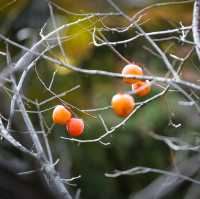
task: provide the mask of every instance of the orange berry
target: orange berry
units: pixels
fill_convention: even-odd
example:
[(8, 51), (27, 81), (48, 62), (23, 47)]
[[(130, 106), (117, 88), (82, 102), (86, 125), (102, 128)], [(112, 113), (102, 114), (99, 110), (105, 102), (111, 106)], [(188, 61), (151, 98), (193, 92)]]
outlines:
[[(143, 75), (143, 71), (142, 68), (137, 65), (133, 64), (129, 64), (125, 66), (122, 70), (122, 75)], [(132, 78), (124, 78), (123, 81), (128, 84), (132, 84), (138, 81), (139, 81), (139, 80)]]
[(58, 105), (54, 108), (53, 112), (52, 117), (54, 123), (56, 124), (65, 125), (67, 122), (68, 121), (71, 119), (71, 112), (67, 110), (64, 106), (60, 105)]
[(119, 116), (121, 117), (125, 117), (129, 115), (133, 110), (135, 106), (135, 102), (133, 97), (131, 95), (127, 94), (123, 94), (119, 93), (119, 94), (114, 95), (111, 102), (112, 108), (115, 113)]
[(79, 136), (83, 133), (84, 127), (84, 123), (82, 119), (74, 118), (72, 118), (67, 122), (66, 127), (68, 132), (70, 136), (74, 136), (75, 137)]
[(149, 94), (151, 90), (151, 85), (149, 81), (150, 80), (145, 80), (147, 81), (139, 81), (133, 84), (132, 85), (132, 89), (135, 93), (136, 95), (141, 97), (145, 96)]

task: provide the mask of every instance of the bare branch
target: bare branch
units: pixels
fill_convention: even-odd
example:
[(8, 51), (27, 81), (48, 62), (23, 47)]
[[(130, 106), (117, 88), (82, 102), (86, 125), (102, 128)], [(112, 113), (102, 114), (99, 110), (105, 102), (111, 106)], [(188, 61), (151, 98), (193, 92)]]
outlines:
[(117, 129), (121, 127), (126, 124), (126, 123), (140, 108), (145, 105), (152, 101), (157, 99), (162, 96), (166, 93), (169, 87), (165, 87), (167, 88), (163, 90), (163, 91), (156, 95), (140, 103), (129, 115), (118, 124), (114, 126), (109, 130), (106, 130), (106, 133), (95, 139), (85, 140), (77, 139), (73, 138), (61, 137), (61, 139), (68, 140), (80, 143), (87, 143), (100, 142), (102, 144), (107, 145), (110, 143), (106, 143), (102, 142), (103, 139), (109, 135), (110, 135)]
[[(174, 83), (183, 86), (191, 88), (191, 89), (200, 90), (200, 85), (195, 84), (184, 80), (176, 79), (166, 78), (155, 76), (147, 76), (127, 75), (123, 75), (119, 73), (109, 72), (105, 71), (79, 68), (70, 64), (67, 64), (61, 61), (55, 59), (46, 55), (42, 55), (39, 53), (32, 51), (29, 49), (12, 41), (7, 38), (6, 38), (0, 34), (0, 38), (4, 39), (5, 41), (21, 48), (29, 52), (37, 55), (40, 56), (40, 55), (45, 59), (61, 66), (63, 66), (70, 69), (71, 70), (81, 73), (91, 75), (95, 75), (112, 77), (119, 78), (134, 78), (142, 80), (154, 80), (160, 82), (164, 82), (168, 84)], [(9, 67), (8, 73), (2, 72), (0, 78), (0, 83), (2, 84), (4, 80), (5, 81), (4, 77), (17, 70), (10, 68)]]
[(21, 151), (35, 158), (37, 157), (35, 153), (30, 151), (26, 148), (19, 142), (9, 134), (7, 130), (6, 130), (4, 126), (1, 117), (0, 120), (0, 136), (1, 136), (5, 139), (15, 147)]
[(196, 52), (199, 59), (200, 61), (200, 30), (199, 32), (200, 25), (199, 23), (200, 19), (200, 0), (196, 0), (194, 4), (193, 13), (193, 21), (192, 25), (193, 35), (194, 41), (196, 45)]
[[(154, 199), (155, 197), (158, 199), (162, 198), (168, 194), (169, 193), (173, 191), (185, 181), (185, 179), (181, 178), (174, 177), (170, 177), (165, 175), (162, 175), (162, 176), (156, 179), (149, 185), (145, 188), (137, 193), (133, 193), (129, 198), (130, 199)], [(177, 167), (179, 169), (179, 173), (183, 173), (185, 176), (189, 177), (194, 175), (199, 169), (200, 162), (199, 157), (199, 155), (196, 155), (191, 158), (180, 163)], [(172, 170), (172, 172), (176, 172), (176, 170)]]
[(139, 167), (134, 167), (130, 169), (121, 171), (120, 170), (116, 170), (112, 173), (105, 173), (105, 176), (108, 177), (115, 178), (124, 175), (135, 175), (151, 173), (155, 173), (162, 174), (176, 178), (179, 178), (183, 180), (195, 183), (199, 185), (200, 185), (200, 181), (198, 181), (186, 176), (179, 173), (177, 173), (166, 171), (159, 169), (158, 169), (147, 167), (137, 166)]

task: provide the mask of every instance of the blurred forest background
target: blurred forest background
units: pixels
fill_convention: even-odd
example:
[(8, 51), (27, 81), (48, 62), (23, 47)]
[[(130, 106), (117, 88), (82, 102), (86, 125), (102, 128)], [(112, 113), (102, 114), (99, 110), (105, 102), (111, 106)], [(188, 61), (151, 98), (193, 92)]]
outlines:
[[(194, 107), (184, 106), (185, 98), (178, 92), (171, 90), (161, 97), (147, 104), (134, 114), (126, 124), (104, 139), (105, 142), (111, 142), (107, 147), (99, 143), (88, 143), (80, 144), (66, 140), (60, 139), (60, 137), (68, 137), (65, 128), (56, 125), (52, 127), (51, 109), (42, 113), (47, 127), (52, 128), (48, 136), (54, 159), (60, 162), (55, 166), (63, 179), (81, 175), (81, 177), (67, 186), (71, 193), (75, 193), (77, 189), (81, 189), (81, 198), (95, 199), (121, 199), (128, 198), (146, 187), (161, 174), (151, 173), (113, 178), (106, 177), (104, 173), (109, 173), (117, 169), (122, 170), (140, 166), (168, 170), (176, 168), (179, 163), (198, 153), (190, 151), (173, 151), (163, 142), (150, 137), (151, 132), (161, 135), (176, 137), (192, 145), (196, 145), (200, 143), (199, 131), (200, 127), (199, 116)], [(63, 46), (67, 57), (63, 57), (58, 46), (46, 54), (55, 58), (82, 68), (120, 72), (126, 62), (116, 54), (108, 46), (94, 47), (92, 39), (93, 26), (100, 28), (107, 27), (127, 27), (127, 21), (120, 16), (113, 16), (102, 19), (96, 17), (73, 26), (63, 31), (61, 36), (66, 36)], [(53, 91), (58, 94), (80, 85), (78, 89), (65, 95), (61, 98), (82, 110), (105, 107), (110, 106), (111, 97), (118, 92), (129, 91), (130, 87), (123, 84), (121, 79), (99, 76), (91, 76), (78, 73), (41, 59), (37, 63), (37, 70), (42, 79), (48, 86), (55, 71), (55, 77), (52, 87)], [(48, 4), (46, 0), (18, 0), (14, 1), (0, 0), (0, 33), (29, 48), (40, 39), (41, 28), (45, 34), (53, 30)], [(184, 26), (191, 26), (192, 21), (193, 1), (189, 3), (156, 7), (144, 11), (141, 22), (143, 29), (147, 32), (151, 32), (177, 28)], [(155, 54), (147, 41), (142, 37), (129, 43), (115, 46), (116, 50), (122, 54), (127, 60), (141, 64), (147, 75), (164, 76), (167, 72), (162, 60)], [(53, 10), (56, 22), (58, 26), (68, 23), (83, 17), (78, 14), (109, 12), (115, 11), (106, 0), (85, 0), (81, 1), (63, 0), (52, 0)], [(0, 160), (17, 172), (21, 172), (31, 170), (36, 167), (31, 159), (11, 146), (3, 140), (0, 145)], [(33, 101), (41, 102), (51, 97), (51, 93), (46, 90), (39, 80), (33, 67), (23, 85), (23, 95)], [(193, 47), (190, 43), (186, 44), (175, 38), (158, 41), (157, 43), (167, 55), (172, 54), (184, 58)], [(79, 139), (91, 139), (96, 138), (103, 134), (104, 128), (100, 120), (74, 110), (76, 114), (85, 121), (86, 127), (83, 136)], [(114, 2), (130, 16), (147, 6), (156, 3), (163, 3), (167, 1), (143, 0), (118, 0)], [(181, 73), (181, 77), (198, 84), (199, 72), (199, 63), (195, 51), (184, 64)], [(16, 111), (13, 124), (13, 135), (19, 140), (25, 140), (30, 149), (20, 113)], [(192, 187), (192, 182), (185, 182), (164, 197), (172, 199), (186, 198)], [(95, 116), (101, 115), (109, 128), (119, 123), (122, 119), (117, 117), (110, 108), (102, 111), (90, 112)], [(133, 29), (120, 33), (109, 31), (101, 31), (109, 41), (118, 41), (133, 37), (137, 32)], [(3, 116), (7, 117), (9, 112), (10, 94), (9, 89), (3, 88), (0, 94), (0, 109)], [(9, 45), (13, 61), (17, 61), (24, 52), (19, 48)], [(158, 93), (162, 90), (159, 84), (155, 84), (150, 95), (145, 98), (135, 98), (137, 103)], [(24, 175), (33, 185), (37, 187), (38, 173)], [(36, 129), (41, 128), (37, 113), (30, 112), (31, 118)], [(41, 110), (49, 109), (60, 102), (56, 99), (42, 105)], [(6, 57), (1, 53), (0, 58), (1, 71), (6, 64)], [(29, 102), (25, 107), (30, 111), (37, 111), (37, 107)], [(5, 42), (0, 40), (0, 51), (5, 53)], [(191, 30), (188, 30), (187, 41), (193, 41)], [(176, 59), (170, 58), (174, 65), (178, 64)], [(176, 32), (173, 36), (180, 36)], [(194, 177), (198, 180), (199, 175)], [(38, 186), (38, 190), (43, 188)]]

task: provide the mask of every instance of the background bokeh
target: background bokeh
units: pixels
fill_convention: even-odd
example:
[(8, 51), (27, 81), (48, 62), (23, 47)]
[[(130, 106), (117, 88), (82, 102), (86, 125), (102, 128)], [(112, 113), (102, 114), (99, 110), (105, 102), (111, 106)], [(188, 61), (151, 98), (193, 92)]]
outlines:
[[(131, 176), (124, 176), (114, 179), (105, 177), (105, 173), (118, 169), (128, 169), (135, 166), (143, 166), (164, 169), (174, 168), (176, 163), (194, 154), (190, 152), (173, 152), (162, 142), (156, 140), (149, 136), (149, 132), (170, 136), (179, 137), (189, 143), (199, 144), (199, 117), (193, 107), (182, 106), (179, 102), (187, 100), (181, 94), (175, 91), (169, 91), (167, 94), (141, 108), (126, 124), (104, 140), (112, 143), (107, 146), (97, 143), (78, 144), (60, 139), (61, 136), (68, 136), (64, 127), (54, 126), (48, 137), (51, 146), (54, 159), (60, 159), (57, 168), (63, 178), (81, 175), (82, 177), (75, 182), (76, 186), (69, 186), (70, 191), (74, 193), (77, 188), (81, 189), (81, 198), (94, 199), (113, 198), (120, 199), (127, 198), (131, 194), (138, 192), (159, 176), (158, 174), (150, 174)], [(113, 95), (118, 92), (129, 91), (130, 87), (123, 84), (121, 80), (109, 77), (91, 76), (74, 72), (41, 59), (37, 64), (37, 69), (43, 81), (49, 86), (54, 70), (58, 70), (51, 90), (58, 94), (80, 84), (80, 88), (61, 98), (80, 109), (90, 109), (108, 106)], [(68, 36), (63, 45), (66, 55), (65, 59), (58, 48), (51, 50), (48, 55), (58, 59), (63, 60), (82, 68), (120, 72), (126, 63), (111, 50), (108, 46), (96, 47), (92, 44), (92, 28), (95, 26), (101, 28), (102, 24), (100, 18), (95, 18), (74, 26), (62, 32), (62, 36)], [(45, 34), (54, 30), (49, 15), (49, 9), (46, 1), (36, 0), (17, 0), (9, 5), (7, 0), (0, 0), (0, 32), (15, 41), (29, 47), (39, 40), (39, 32), (45, 23)], [(158, 7), (146, 11), (142, 19), (144, 31), (149, 32), (180, 27), (181, 22), (185, 27), (191, 25), (193, 3)], [(126, 59), (142, 64), (146, 74), (164, 76), (167, 71), (163, 61), (147, 49), (153, 49), (143, 37), (124, 45), (119, 45), (115, 47)], [(108, 12), (114, 11), (107, 1), (95, 0), (74, 1), (70, 0), (53, 0), (52, 2), (64, 9), (75, 13)], [(23, 87), (23, 93), (28, 99), (41, 101), (53, 96), (42, 85), (38, 79), (33, 68), (27, 77)], [(31, 160), (2, 141), (0, 156), (2, 160), (6, 160), (22, 170), (32, 168)], [(84, 119), (86, 126), (85, 132), (81, 139), (89, 139), (96, 138), (105, 132), (100, 120), (74, 110), (74, 114)], [(184, 44), (177, 40), (173, 39), (157, 42), (167, 55), (173, 54), (184, 58), (193, 46), (189, 44)], [(186, 79), (197, 83), (199, 72), (197, 59), (195, 53), (184, 63), (181, 76)], [(133, 15), (142, 8), (153, 3), (166, 1), (143, 1), (117, 0), (115, 1), (128, 15)], [(20, 114), (16, 112), (13, 126), (14, 136), (28, 144), (28, 136), (22, 132), (24, 127)], [(90, 113), (95, 116), (101, 115), (109, 128), (122, 121), (109, 109), (102, 111)], [(82, 17), (65, 13), (58, 8), (54, 8), (54, 13), (58, 26), (73, 21)], [(107, 39), (111, 41), (123, 40), (131, 37), (136, 34), (134, 28), (123, 33), (103, 32)], [(10, 98), (8, 90), (4, 89), (1, 92), (1, 101), (0, 108), (3, 115), (8, 116)], [(107, 27), (119, 27), (126, 26), (127, 22), (121, 17), (105, 17), (103, 21)], [(165, 198), (182, 198), (187, 192), (190, 183), (184, 183), (180, 188)], [(24, 52), (13, 46), (9, 46), (13, 61), (17, 60)], [(162, 90), (156, 83), (153, 87), (151, 94), (145, 98), (134, 98), (137, 102), (149, 98)], [(52, 109), (43, 113), (44, 118), (48, 127), (52, 125), (51, 117)], [(40, 128), (37, 114), (30, 113), (31, 117), (36, 129)], [(49, 108), (59, 103), (58, 99), (41, 106), (41, 109)], [(0, 55), (0, 65), (2, 70), (6, 63), (5, 56)], [(5, 51), (5, 43), (0, 41), (0, 51)], [(38, 110), (31, 104), (27, 104), (27, 110)], [(193, 41), (191, 31), (186, 39)], [(178, 67), (178, 62), (171, 59), (174, 65)], [(34, 184), (36, 176), (30, 175)], [(178, 129), (172, 124), (181, 124)]]

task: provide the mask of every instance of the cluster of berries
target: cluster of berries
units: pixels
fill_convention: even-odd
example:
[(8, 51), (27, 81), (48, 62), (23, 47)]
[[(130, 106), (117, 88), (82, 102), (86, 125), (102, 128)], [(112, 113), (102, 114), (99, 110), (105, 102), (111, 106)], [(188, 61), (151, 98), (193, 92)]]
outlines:
[[(119, 116), (121, 117), (125, 117), (127, 116), (134, 110), (135, 106), (135, 102), (134, 98), (130, 95), (126, 93), (117, 93), (119, 94), (114, 95), (111, 102), (112, 108), (115, 113)], [(133, 93), (136, 95), (140, 97), (141, 97), (145, 96), (149, 94), (151, 90), (151, 83), (147, 80), (144, 81), (133, 78), (124, 78), (123, 81), (125, 83), (131, 85)], [(144, 74), (142, 68), (139, 66), (135, 64), (127, 64), (122, 70), (122, 75), (142, 75)]]
[(68, 109), (61, 105), (57, 105), (54, 109), (53, 111), (52, 118), (54, 123), (57, 124), (62, 125), (66, 125), (67, 132), (68, 132), (70, 136), (72, 136), (76, 137), (82, 135), (84, 128), (84, 123), (82, 119), (77, 118), (73, 118), (72, 115), (72, 114)]

